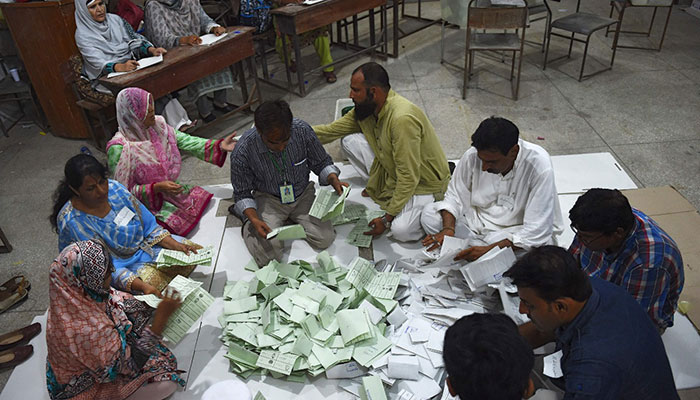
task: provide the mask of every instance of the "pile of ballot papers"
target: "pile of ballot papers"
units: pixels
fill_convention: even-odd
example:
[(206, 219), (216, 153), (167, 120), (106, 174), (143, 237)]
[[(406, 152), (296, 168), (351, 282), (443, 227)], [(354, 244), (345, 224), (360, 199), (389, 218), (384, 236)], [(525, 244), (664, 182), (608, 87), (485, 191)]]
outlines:
[[(496, 249), (480, 262), (469, 263), (447, 262), (435, 269), (430, 266), (437, 261), (429, 258), (421, 261), (404, 259), (390, 265), (373, 262), (357, 257), (347, 266), (342, 265), (325, 251), (318, 255), (315, 263), (300, 260), (284, 263), (273, 261), (260, 269), (252, 260), (245, 268), (255, 272), (255, 277), (249, 281), (230, 281), (225, 285), (223, 314), (218, 318), (223, 330), (222, 339), (228, 347), (226, 357), (230, 360), (231, 370), (245, 378), (255, 374), (269, 374), (274, 377), (299, 382), (323, 374), (329, 379), (341, 379), (338, 387), (361, 398), (382, 399), (391, 397), (407, 400), (429, 399), (442, 394), (443, 400), (450, 397), (444, 389), (445, 374), (442, 353), (445, 330), (460, 318), (470, 314), (501, 310), (500, 288), (503, 265), (509, 262), (512, 251)], [(513, 289), (504, 286), (508, 294)]]

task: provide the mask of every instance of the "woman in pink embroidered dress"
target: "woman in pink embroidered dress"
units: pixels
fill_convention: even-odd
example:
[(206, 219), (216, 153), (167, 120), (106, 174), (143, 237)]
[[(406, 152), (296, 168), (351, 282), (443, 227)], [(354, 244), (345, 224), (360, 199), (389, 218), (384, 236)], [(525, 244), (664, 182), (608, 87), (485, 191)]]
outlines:
[(213, 195), (198, 186), (186, 185), (177, 182), (181, 167), (181, 150), (189, 153), (200, 159), (218, 166), (223, 166), (228, 152), (232, 151), (235, 146), (235, 132), (223, 139), (216, 140), (197, 137), (176, 130), (167, 124), (161, 116), (156, 116), (154, 112), (153, 96), (148, 92), (139, 88), (126, 88), (119, 93), (116, 100), (117, 117), (119, 130), (107, 144), (108, 163), (114, 178), (128, 188), (156, 217), (158, 223), (174, 234), (185, 236), (195, 227)]

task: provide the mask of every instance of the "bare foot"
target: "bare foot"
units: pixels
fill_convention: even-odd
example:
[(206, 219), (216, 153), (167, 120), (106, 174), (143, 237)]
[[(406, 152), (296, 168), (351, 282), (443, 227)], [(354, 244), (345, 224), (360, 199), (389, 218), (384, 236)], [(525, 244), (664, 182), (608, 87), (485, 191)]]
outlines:
[(364, 197), (370, 197), (367, 191), (365, 190), (367, 189), (363, 189), (362, 193), (360, 194)]

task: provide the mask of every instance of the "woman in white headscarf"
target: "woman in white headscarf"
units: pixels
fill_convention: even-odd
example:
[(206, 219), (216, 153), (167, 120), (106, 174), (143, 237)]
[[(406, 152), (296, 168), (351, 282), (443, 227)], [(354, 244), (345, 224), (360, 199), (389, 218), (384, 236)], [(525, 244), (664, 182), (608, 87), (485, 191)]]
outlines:
[[(200, 35), (210, 33), (219, 36), (227, 31), (214, 21), (206, 14), (198, 0), (147, 0), (145, 7), (145, 34), (156, 45), (168, 49), (179, 46), (196, 45), (201, 42)], [(233, 106), (226, 101), (226, 88), (233, 88), (233, 77), (228, 68), (226, 68), (188, 85), (188, 91), (190, 98), (197, 99), (197, 107), (201, 118), (206, 122), (211, 122), (216, 118), (212, 113), (212, 106), (223, 112), (229, 112), (233, 110)], [(213, 103), (208, 102), (207, 93), (213, 93)]]
[[(162, 55), (167, 52), (164, 48), (154, 46), (144, 37), (136, 33), (128, 22), (114, 14), (107, 13), (104, 0), (75, 0), (75, 14), (76, 28), (75, 39), (83, 59), (83, 72), (91, 82), (94, 89), (103, 93), (110, 93), (108, 89), (99, 84), (97, 79), (112, 72), (125, 72), (135, 70), (138, 66), (138, 58)], [(166, 118), (169, 124), (177, 128), (195, 125), (189, 119), (185, 110), (177, 100), (166, 96), (157, 102), (158, 112)]]

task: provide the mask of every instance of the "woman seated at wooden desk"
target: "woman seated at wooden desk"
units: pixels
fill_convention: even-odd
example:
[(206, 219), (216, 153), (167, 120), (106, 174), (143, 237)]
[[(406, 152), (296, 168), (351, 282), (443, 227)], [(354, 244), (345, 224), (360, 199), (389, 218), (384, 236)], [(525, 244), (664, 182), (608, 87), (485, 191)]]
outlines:
[(112, 286), (119, 290), (134, 293), (159, 294), (177, 274), (188, 276), (195, 266), (174, 266), (159, 271), (154, 264), (158, 254), (163, 248), (180, 251), (188, 254), (201, 246), (179, 238), (183, 243), (172, 237), (170, 233), (159, 225), (151, 212), (142, 204), (119, 182), (106, 179), (107, 169), (91, 155), (79, 154), (68, 160), (64, 168), (65, 177), (60, 183), (54, 195), (54, 210), (50, 220), (58, 235), (58, 246), (60, 250), (77, 241), (97, 239), (104, 243), (110, 252), (115, 269), (112, 275)]
[(47, 388), (51, 399), (139, 399), (159, 400), (166, 398), (175, 392), (180, 384), (184, 386), (175, 356), (161, 341), (161, 335), (167, 322), (180, 305), (177, 295), (166, 294), (155, 311), (153, 321), (149, 326), (152, 309), (129, 294), (110, 288), (112, 266), (109, 253), (102, 245), (94, 241), (80, 241), (65, 248), (51, 266), (49, 272), (49, 290), (50, 300), (46, 328), (47, 357), (46, 362), (46, 378)]
[(116, 108), (119, 130), (107, 144), (108, 163), (114, 178), (128, 188), (132, 194), (154, 214), (158, 223), (176, 235), (185, 236), (196, 226), (213, 195), (200, 187), (181, 184), (177, 182), (181, 167), (181, 149), (200, 159), (218, 166), (223, 166), (228, 154), (235, 146), (234, 133), (223, 139), (207, 139), (189, 135), (176, 130), (154, 113), (152, 94), (140, 88), (126, 88), (117, 95)]
[[(155, 44), (166, 49), (170, 49), (177, 46), (198, 45), (201, 41), (199, 35), (209, 33), (217, 35), (225, 34), (226, 30), (215, 22), (205, 13), (198, 0), (147, 0), (145, 7), (145, 21), (146, 36)], [(212, 112), (212, 107), (225, 113), (232, 111), (235, 107), (227, 102), (226, 89), (233, 88), (233, 76), (227, 68), (189, 85), (188, 90), (191, 99), (195, 99), (200, 116), (205, 122), (211, 122), (216, 118)], [(213, 92), (213, 104), (207, 98), (207, 94)]]
[[(114, 72), (126, 72), (135, 70), (139, 65), (137, 59), (145, 57), (158, 56), (167, 52), (164, 48), (154, 46), (144, 37), (136, 33), (128, 22), (114, 14), (107, 13), (104, 0), (77, 0), (75, 4), (75, 14), (76, 28), (75, 39), (83, 60), (83, 74), (87, 76), (93, 88), (103, 96), (102, 102), (109, 104), (113, 101), (113, 97), (108, 89), (98, 83), (98, 78)], [(157, 102), (157, 108), (173, 126), (187, 130), (195, 125), (189, 118), (186, 111), (178, 101), (166, 95)]]

